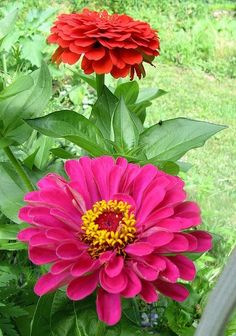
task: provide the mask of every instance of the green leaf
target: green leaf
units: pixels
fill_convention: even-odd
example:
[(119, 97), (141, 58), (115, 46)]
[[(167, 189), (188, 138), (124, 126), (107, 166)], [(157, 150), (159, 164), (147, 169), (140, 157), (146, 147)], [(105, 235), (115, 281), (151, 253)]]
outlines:
[(0, 240), (15, 240), (18, 232), (22, 229), (22, 226), (14, 224), (0, 224)]
[(37, 168), (41, 170), (45, 169), (49, 162), (50, 152), (50, 150), (54, 143), (54, 139), (42, 135), (37, 139), (36, 143), (36, 147), (38, 147), (38, 150), (35, 157), (34, 164)]
[(180, 170), (178, 164), (174, 162), (166, 161), (168, 162), (160, 163), (157, 165), (159, 169), (160, 169), (168, 174), (173, 175), (178, 175), (178, 174)]
[(38, 301), (32, 321), (31, 325), (30, 336), (40, 336), (45, 335), (50, 336), (52, 335), (51, 331), (50, 322), (51, 307), (56, 293), (52, 293), (52, 294), (45, 295), (41, 297)]
[(24, 205), (23, 200), (24, 195), (26, 192), (20, 181), (18, 176), (13, 168), (10, 163), (4, 162), (0, 163), (0, 209), (4, 214), (6, 216), (16, 223), (20, 223), (18, 216), (19, 209)]
[(226, 327), (227, 322), (236, 306), (236, 265), (235, 261), (236, 255), (236, 249), (234, 249), (229, 261), (226, 266), (210, 296), (208, 303), (198, 326), (195, 336), (202, 336), (209, 335), (220, 336), (224, 335), (224, 331)]
[(76, 155), (64, 149), (59, 147), (60, 148), (54, 148), (50, 149), (50, 151), (54, 156), (64, 159), (72, 159), (77, 157)]
[(157, 98), (162, 96), (163, 95), (167, 93), (167, 92), (161, 89), (157, 88), (141, 88), (138, 95), (136, 102), (136, 104), (140, 104), (146, 102), (146, 101), (150, 101)]
[(41, 133), (50, 137), (60, 138), (64, 138), (74, 143), (90, 153), (91, 155), (98, 156), (106, 154), (109, 154), (110, 149), (110, 145), (103, 136), (99, 129), (90, 121), (83, 116), (73, 111), (61, 111), (55, 112), (43, 117), (34, 119), (28, 119), (26, 122), (32, 127), (37, 130)]
[(90, 120), (99, 128), (103, 135), (106, 139), (110, 139), (111, 127), (111, 122), (112, 116), (117, 105), (118, 104), (118, 100), (111, 92), (106, 86), (104, 86), (102, 95), (98, 98), (92, 109)]
[[(43, 62), (41, 68), (33, 72), (30, 76), (34, 83), (29, 89), (15, 94), (0, 101), (0, 120), (2, 124), (0, 138), (0, 142), (2, 146), (6, 146), (12, 144), (14, 145), (24, 143), (30, 135), (32, 131), (30, 127), (24, 123), (22, 119), (40, 115), (46, 106), (51, 95), (51, 78), (47, 66)], [(22, 87), (25, 88), (24, 80), (21, 80)], [(17, 85), (18, 90), (20, 90), (20, 82)]]
[(31, 171), (33, 167), (35, 162), (35, 158), (39, 149), (39, 146), (38, 149), (37, 147), (35, 151), (34, 149), (34, 152), (25, 158), (23, 162), (26, 167), (28, 167)]
[(6, 16), (1, 20), (0, 21), (0, 41), (7, 35), (8, 35), (14, 26), (17, 18), (18, 10), (16, 9), (12, 11)]
[[(43, 335), (52, 336), (95, 336), (98, 320), (95, 305), (95, 296), (92, 295), (87, 298), (80, 301), (73, 302), (67, 298), (64, 292), (59, 290), (55, 293), (49, 294), (44, 296), (39, 299), (34, 315), (31, 326), (31, 331), (30, 336), (39, 336)], [(124, 316), (123, 316), (120, 322), (116, 325), (112, 327), (107, 327), (104, 336), (148, 336), (150, 334), (141, 329)]]
[(34, 82), (31, 76), (29, 75), (25, 75), (15, 79), (17, 80), (0, 92), (0, 100), (8, 98), (17, 94), (24, 91), (28, 90), (33, 86)]
[(96, 90), (96, 80), (95, 76), (91, 75), (84, 75), (86, 74), (76, 72), (76, 75), (83, 80), (93, 88)]
[(140, 136), (140, 144), (145, 144), (145, 152), (148, 159), (154, 159), (162, 161), (175, 161), (182, 157), (185, 153), (191, 149), (203, 146), (206, 140), (218, 132), (226, 128), (226, 126), (214, 124), (206, 122), (182, 118), (177, 118), (175, 119), (167, 120), (152, 126), (144, 131)]
[(12, 243), (4, 242), (6, 243), (0, 243), (0, 250), (15, 251), (21, 250), (25, 250), (27, 249), (27, 245), (20, 242), (16, 242)]
[(126, 105), (133, 104), (135, 103), (137, 98), (138, 98), (139, 92), (139, 86), (137, 82), (135, 81), (131, 81), (133, 82), (129, 82), (123, 83), (117, 86), (117, 87), (114, 94), (119, 98), (123, 97), (126, 104)]
[(141, 126), (138, 118), (134, 114), (129, 111), (127, 107), (123, 98), (121, 98), (114, 112), (112, 120), (112, 133), (111, 138), (119, 149), (124, 153), (128, 151), (138, 145), (139, 137), (139, 130)]
[(42, 51), (45, 47), (46, 46), (45, 37), (43, 36), (38, 35), (34, 35), (26, 38), (25, 37), (21, 43), (21, 50), (22, 58), (29, 61), (33, 65), (40, 67), (43, 58)]

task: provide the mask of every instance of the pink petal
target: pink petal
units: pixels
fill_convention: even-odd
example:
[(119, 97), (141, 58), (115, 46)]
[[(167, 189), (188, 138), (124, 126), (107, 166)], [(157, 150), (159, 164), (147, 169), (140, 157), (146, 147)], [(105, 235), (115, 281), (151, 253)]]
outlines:
[(51, 273), (55, 275), (59, 274), (69, 269), (74, 264), (70, 261), (64, 260), (60, 260), (56, 262), (51, 266), (50, 273)]
[(30, 217), (29, 212), (30, 214), (30, 210), (33, 208), (30, 206), (26, 206), (22, 208), (19, 211), (18, 216), (21, 221), (29, 223), (32, 223), (32, 217)]
[(158, 171), (156, 167), (150, 164), (148, 164), (141, 168), (141, 172), (139, 169), (139, 173), (137, 177), (135, 178), (133, 186), (133, 196), (138, 208), (140, 205), (140, 203), (142, 199), (143, 193), (147, 187), (153, 180), (157, 174)]
[(169, 282), (175, 283), (180, 277), (180, 273), (178, 268), (174, 263), (170, 261), (168, 257), (162, 257), (164, 258), (166, 263), (166, 267), (164, 271), (160, 272), (160, 277), (163, 279), (168, 281)]
[(133, 268), (137, 275), (143, 279), (145, 280), (152, 281), (156, 280), (158, 276), (159, 272), (159, 270), (154, 269), (154, 268), (147, 264), (145, 264), (141, 262), (137, 262), (133, 264)]
[(44, 232), (40, 232), (35, 235), (32, 236), (29, 242), (30, 245), (33, 246), (47, 246), (55, 247), (55, 241), (46, 237)]
[(131, 204), (131, 208), (130, 211), (134, 211), (136, 209), (136, 205), (134, 200), (130, 195), (119, 193), (115, 194), (112, 198), (112, 199), (125, 202), (129, 204), (130, 206)]
[(158, 271), (163, 271), (166, 267), (166, 263), (165, 258), (157, 255), (152, 254), (147, 256), (146, 256), (142, 259), (145, 263), (146, 264), (150, 265), (150, 266)]
[(49, 229), (45, 231), (46, 237), (47, 237), (54, 240), (60, 241), (60, 242), (67, 239), (71, 239), (74, 238), (73, 234), (71, 234), (71, 232), (67, 230), (65, 230), (61, 228), (51, 228), (53, 229)]
[(168, 257), (177, 267), (179, 271), (180, 277), (181, 278), (188, 281), (192, 281), (195, 277), (196, 273), (196, 269), (194, 264), (191, 260), (184, 256), (180, 255), (177, 256), (169, 257)]
[(82, 251), (78, 249), (77, 245), (75, 243), (69, 242), (67, 243), (63, 243), (58, 247), (56, 251), (56, 255), (60, 258), (64, 260), (72, 260), (78, 258), (82, 253)]
[(43, 247), (30, 247), (29, 250), (29, 258), (33, 263), (37, 265), (41, 265), (53, 262), (57, 260), (58, 258), (54, 250), (51, 250), (47, 248)]
[(142, 256), (150, 254), (153, 252), (153, 247), (149, 243), (143, 242), (139, 242), (131, 244), (130, 244), (125, 248), (125, 252), (131, 255), (138, 256)]
[(36, 228), (29, 227), (27, 228), (22, 230), (18, 233), (17, 238), (19, 240), (25, 242), (29, 241), (31, 237), (40, 232), (40, 230)]
[(202, 231), (192, 231), (188, 233), (191, 233), (197, 240), (197, 248), (192, 252), (205, 252), (211, 249), (212, 247), (212, 237), (208, 232)]
[(63, 286), (68, 278), (68, 274), (67, 273), (57, 274), (59, 275), (54, 275), (50, 273), (48, 273), (40, 277), (36, 284), (34, 288), (34, 292), (39, 296), (41, 296), (49, 292), (53, 291), (62, 286)]
[(168, 207), (170, 208), (165, 208), (156, 210), (149, 215), (142, 224), (143, 225), (145, 229), (147, 229), (151, 227), (155, 224), (159, 224), (159, 221), (166, 218), (171, 216), (172, 214), (173, 216), (174, 211), (172, 207)]
[(189, 245), (188, 240), (180, 233), (176, 233), (175, 232), (174, 237), (171, 242), (164, 246), (159, 248), (158, 250), (160, 253), (175, 252), (183, 252), (188, 251)]
[(133, 270), (128, 268), (125, 270), (128, 279), (126, 288), (121, 292), (122, 296), (127, 298), (131, 298), (137, 295), (141, 290), (142, 286), (141, 287), (141, 282), (139, 278)]
[(126, 287), (127, 285), (127, 277), (125, 273), (126, 272), (122, 272), (116, 276), (110, 277), (107, 275), (104, 269), (101, 269), (100, 272), (99, 276), (99, 280), (101, 285), (107, 292), (115, 294), (118, 293), (122, 292)]
[(41, 189), (45, 188), (58, 187), (60, 188), (64, 186), (67, 182), (64, 178), (59, 175), (55, 174), (56, 173), (51, 173), (42, 178), (37, 182), (37, 186)]
[(72, 280), (70, 283), (67, 288), (67, 296), (72, 300), (80, 300), (86, 297), (92, 293), (96, 288), (98, 283), (98, 276), (97, 272)]
[(153, 284), (151, 283), (146, 281), (142, 281), (142, 289), (140, 293), (141, 298), (146, 302), (150, 304), (151, 303), (156, 302), (158, 299), (158, 294)]
[(115, 324), (120, 321), (121, 315), (121, 304), (120, 295), (118, 294), (112, 294), (108, 293), (101, 288), (99, 288), (98, 291), (96, 303), (97, 307), (97, 311), (99, 320), (100, 320), (111, 326)]
[(154, 185), (150, 184), (146, 189), (144, 193), (143, 194), (142, 202), (141, 202), (137, 216), (137, 218), (140, 222), (144, 222), (144, 221), (160, 203), (163, 199), (166, 193), (165, 189), (162, 188), (158, 185)]
[(117, 276), (122, 270), (124, 265), (124, 258), (121, 256), (114, 256), (108, 263), (105, 267), (105, 271), (110, 278)]
[(112, 157), (108, 157), (104, 156), (105, 157), (100, 157), (92, 160), (91, 165), (92, 171), (94, 175), (94, 178), (98, 188), (100, 195), (101, 199), (108, 201), (110, 197), (109, 192), (109, 181), (107, 177), (109, 176), (111, 171), (115, 164), (114, 160)]
[(183, 285), (175, 283), (170, 283), (159, 280), (158, 279), (155, 283), (155, 285), (158, 290), (159, 291), (166, 296), (170, 297), (174, 300), (180, 302), (184, 301), (188, 296), (189, 294), (189, 292)]
[(166, 229), (171, 232), (177, 232), (181, 230), (182, 228), (180, 219), (176, 218), (167, 218), (157, 222), (158, 227), (161, 227)]
[(147, 238), (148, 243), (155, 247), (159, 247), (167, 244), (171, 242), (174, 236), (171, 232), (165, 231), (160, 231), (162, 230), (158, 231), (148, 237)]
[(105, 251), (107, 252), (102, 252), (104, 253), (100, 254), (99, 259), (101, 263), (105, 263), (111, 260), (112, 258), (115, 254), (113, 251)]
[(88, 253), (83, 253), (79, 258), (79, 259), (74, 265), (71, 270), (71, 274), (76, 277), (78, 277), (85, 274), (86, 273), (90, 271), (93, 266), (94, 266), (95, 262)]

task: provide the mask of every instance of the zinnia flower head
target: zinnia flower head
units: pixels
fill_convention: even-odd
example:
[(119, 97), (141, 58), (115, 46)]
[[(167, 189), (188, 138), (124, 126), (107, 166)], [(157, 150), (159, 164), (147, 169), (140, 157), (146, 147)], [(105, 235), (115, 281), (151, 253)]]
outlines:
[(135, 72), (139, 78), (145, 75), (143, 62), (147, 62), (151, 64), (155, 56), (159, 55), (159, 39), (156, 31), (152, 29), (148, 23), (138, 21), (124, 14), (122, 15), (117, 14), (109, 15), (106, 11), (98, 12), (85, 9), (80, 13), (66, 14), (60, 15), (51, 30), (51, 34), (48, 38), (48, 43), (53, 43), (59, 45), (52, 58), (57, 64), (62, 63), (75, 64), (83, 54), (81, 66), (86, 75), (94, 72), (98, 74), (105, 74), (110, 73), (114, 78), (126, 77), (129, 73), (132, 80)]
[(180, 279), (191, 281), (195, 275), (194, 263), (183, 254), (187, 252), (205, 252), (211, 248), (211, 237), (209, 233), (194, 229), (201, 221), (199, 208), (195, 203), (186, 201), (186, 194), (183, 189), (184, 183), (180, 178), (168, 175), (150, 164), (142, 167), (136, 164), (128, 163), (124, 158), (101, 157), (93, 159), (84, 157), (77, 160), (70, 160), (65, 163), (65, 168), (69, 181), (56, 174), (50, 174), (41, 179), (38, 183), (39, 190), (27, 193), (24, 200), (29, 204), (20, 210), (19, 217), (22, 221), (28, 222), (31, 226), (19, 232), (18, 239), (29, 244), (29, 259), (36, 265), (51, 264), (50, 271), (39, 279), (35, 286), (35, 293), (41, 296), (62, 286), (67, 286), (67, 296), (72, 300), (81, 300), (95, 291), (97, 295), (97, 311), (99, 319), (110, 325), (117, 323), (121, 316), (121, 298), (131, 298), (137, 295), (150, 304), (158, 299), (159, 292), (178, 301), (184, 301), (189, 293), (185, 286), (176, 282)]

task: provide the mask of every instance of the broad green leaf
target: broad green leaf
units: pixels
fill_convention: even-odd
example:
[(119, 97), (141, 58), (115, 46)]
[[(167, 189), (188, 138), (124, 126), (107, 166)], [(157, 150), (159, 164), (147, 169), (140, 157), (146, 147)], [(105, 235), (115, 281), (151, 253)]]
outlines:
[(57, 293), (53, 293), (51, 294), (45, 295), (41, 297), (38, 301), (33, 318), (31, 324), (30, 336), (43, 336), (41, 335), (54, 336), (51, 332), (50, 320), (51, 314), (51, 309), (54, 298), (56, 294)]
[(113, 140), (116, 145), (122, 152), (127, 153), (127, 151), (133, 148), (138, 144), (139, 138), (139, 131), (137, 123), (139, 120), (137, 121), (138, 118), (128, 110), (128, 109), (123, 98), (121, 98), (114, 112), (112, 119), (112, 129), (111, 140)]
[(17, 18), (18, 10), (16, 9), (12, 11), (1, 20), (0, 21), (0, 41), (7, 35), (8, 35), (13, 28)]
[(195, 336), (204, 336), (209, 335), (220, 336), (224, 335), (224, 331), (226, 327), (227, 322), (236, 306), (236, 265), (235, 261), (236, 255), (236, 248), (232, 254), (216, 285), (211, 294), (208, 303), (198, 326)]
[[(30, 336), (39, 336), (43, 335), (52, 336), (95, 336), (98, 321), (95, 304), (96, 299), (93, 295), (80, 301), (73, 302), (67, 298), (64, 292), (59, 290), (55, 293), (43, 296), (39, 300), (37, 305), (32, 323)], [(150, 334), (141, 329), (123, 315), (121, 321), (116, 325), (112, 327), (107, 327), (104, 333), (104, 336), (148, 336)]]
[(37, 35), (33, 35), (33, 36), (25, 38), (21, 41), (21, 55), (23, 59), (30, 61), (31, 64), (40, 67), (43, 57), (43, 56), (42, 52), (46, 45), (45, 37), (43, 36)]
[(27, 249), (27, 245), (23, 243), (19, 242), (15, 242), (11, 243), (6, 242), (4, 243), (0, 242), (0, 250), (12, 251), (25, 250)]
[(138, 98), (137, 96), (136, 104), (139, 104), (148, 101), (150, 101), (163, 95), (167, 93), (167, 92), (161, 89), (157, 88), (141, 88), (139, 91)]
[(34, 149), (34, 152), (25, 158), (23, 162), (26, 167), (28, 167), (31, 171), (33, 167), (35, 162), (35, 158), (39, 149), (39, 146), (38, 149), (37, 147), (35, 151)]
[[(29, 126), (24, 123), (22, 119), (40, 115), (46, 106), (51, 95), (51, 78), (47, 66), (43, 62), (41, 68), (33, 72), (30, 76), (34, 83), (29, 89), (15, 94), (0, 101), (0, 121), (2, 122), (1, 133), (1, 142), (14, 145), (24, 143), (30, 135), (32, 131)], [(25, 87), (24, 81), (20, 80), (24, 89)], [(18, 90), (19, 92), (20, 83), (18, 83)]]
[(19, 180), (18, 176), (13, 168), (10, 163), (4, 162), (0, 163), (0, 209), (3, 213), (6, 216), (16, 223), (20, 223), (18, 216), (19, 209), (24, 205), (23, 200), (24, 195), (26, 191), (24, 187)]
[(105, 138), (110, 139), (111, 127), (111, 122), (112, 116), (116, 107), (118, 103), (118, 100), (111, 92), (105, 85), (102, 94), (97, 100), (92, 109), (90, 120), (99, 128)]
[(18, 232), (22, 229), (22, 226), (15, 224), (0, 224), (0, 240), (15, 240)]
[(37, 168), (41, 170), (45, 169), (49, 162), (50, 152), (50, 150), (53, 145), (55, 141), (55, 140), (49, 137), (47, 137), (43, 135), (42, 135), (37, 139), (36, 143), (36, 147), (38, 147), (39, 148), (37, 152), (35, 157), (34, 164)]
[(8, 98), (17, 94), (24, 91), (28, 90), (33, 86), (34, 82), (31, 76), (29, 75), (25, 75), (15, 79), (17, 80), (0, 92), (0, 100)]
[(140, 144), (145, 144), (145, 152), (148, 159), (164, 161), (175, 161), (181, 158), (185, 153), (191, 149), (203, 146), (206, 140), (218, 132), (226, 128), (226, 126), (214, 124), (206, 122), (182, 118), (177, 118), (175, 119), (167, 120), (152, 126), (144, 131), (140, 136)]
[(178, 175), (178, 174), (180, 170), (178, 164), (174, 162), (167, 161), (167, 162), (157, 164), (158, 168), (167, 173), (167, 174), (174, 175)]
[(50, 149), (50, 151), (54, 156), (64, 159), (70, 159), (78, 157), (74, 154), (70, 152), (69, 151), (59, 147), (60, 148), (54, 148)]
[(137, 98), (138, 98), (139, 92), (139, 86), (137, 82), (135, 81), (131, 81), (133, 82), (129, 82), (123, 83), (118, 85), (114, 93), (116, 97), (117, 96), (119, 98), (123, 97), (126, 104), (126, 105), (133, 104), (135, 103)]
[(22, 34), (22, 32), (18, 31), (11, 31), (11, 33), (4, 37), (4, 38), (0, 44), (0, 51), (6, 51), (4, 52), (9, 53), (11, 50), (12, 46), (14, 46), (17, 42)]
[(107, 154), (109, 155), (110, 145), (104, 138), (100, 131), (91, 121), (87, 119), (83, 116), (73, 111), (66, 110), (62, 111), (55, 112), (43, 117), (34, 119), (28, 119), (26, 122), (32, 127), (41, 133), (50, 137), (60, 138), (64, 138), (74, 143), (90, 153), (92, 155), (97, 156)]
[(76, 72), (76, 75), (83, 80), (93, 88), (96, 90), (96, 80), (95, 76), (91, 75), (84, 75), (86, 74)]

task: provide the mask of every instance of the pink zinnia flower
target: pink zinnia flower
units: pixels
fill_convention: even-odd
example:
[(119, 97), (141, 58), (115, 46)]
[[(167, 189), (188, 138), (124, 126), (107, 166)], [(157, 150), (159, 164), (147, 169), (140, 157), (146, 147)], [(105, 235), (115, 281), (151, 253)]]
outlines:
[(144, 301), (151, 303), (158, 300), (158, 292), (178, 301), (184, 301), (189, 293), (183, 285), (176, 282), (180, 279), (192, 281), (196, 272), (193, 262), (183, 254), (187, 252), (204, 252), (210, 249), (212, 244), (210, 233), (194, 229), (201, 221), (199, 208), (195, 203), (186, 201), (186, 194), (183, 189), (184, 183), (180, 178), (168, 175), (150, 164), (143, 167), (128, 162), (122, 158), (115, 160), (109, 156), (92, 159), (85, 157), (78, 160), (70, 160), (65, 163), (65, 169), (69, 177), (69, 181), (55, 174), (49, 174), (38, 182), (39, 190), (28, 193), (24, 200), (29, 204), (20, 210), (19, 218), (23, 221), (30, 223), (30, 227), (23, 230), (18, 234), (18, 239), (29, 243), (29, 258), (36, 265), (51, 264), (50, 271), (39, 279), (35, 286), (35, 293), (41, 296), (62, 286), (67, 286), (67, 296), (73, 300), (80, 300), (97, 290), (97, 310), (99, 319), (111, 326), (121, 319), (121, 297), (130, 298), (139, 295)]

